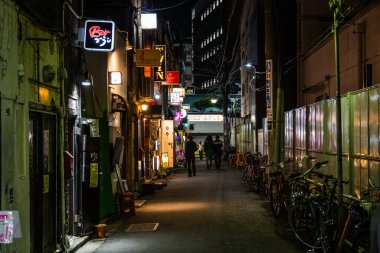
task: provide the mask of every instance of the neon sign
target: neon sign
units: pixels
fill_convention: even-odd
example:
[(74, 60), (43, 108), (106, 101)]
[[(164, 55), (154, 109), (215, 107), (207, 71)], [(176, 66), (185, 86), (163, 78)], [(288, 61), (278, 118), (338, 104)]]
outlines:
[(108, 52), (113, 51), (114, 47), (114, 42), (115, 24), (113, 21), (93, 20), (87, 20), (85, 23), (84, 47), (86, 50), (93, 51), (99, 51)]

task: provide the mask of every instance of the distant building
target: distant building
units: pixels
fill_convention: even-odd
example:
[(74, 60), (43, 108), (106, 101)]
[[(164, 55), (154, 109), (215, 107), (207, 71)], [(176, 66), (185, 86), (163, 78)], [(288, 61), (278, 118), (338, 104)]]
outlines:
[(218, 64), (221, 60), (223, 48), (223, 39), (225, 35), (224, 19), (225, 19), (224, 0), (200, 0), (193, 6), (192, 13), (192, 23), (193, 59), (193, 85), (201, 91), (198, 92), (204, 92), (213, 88), (218, 84), (218, 78), (220, 78), (220, 71), (218, 68)]

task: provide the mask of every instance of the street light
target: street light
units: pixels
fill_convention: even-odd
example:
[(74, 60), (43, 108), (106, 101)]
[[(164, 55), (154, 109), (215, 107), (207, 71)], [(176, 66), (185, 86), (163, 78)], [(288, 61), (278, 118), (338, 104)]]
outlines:
[(144, 101), (141, 105), (142, 112), (143, 111), (147, 111), (148, 109), (148, 104)]

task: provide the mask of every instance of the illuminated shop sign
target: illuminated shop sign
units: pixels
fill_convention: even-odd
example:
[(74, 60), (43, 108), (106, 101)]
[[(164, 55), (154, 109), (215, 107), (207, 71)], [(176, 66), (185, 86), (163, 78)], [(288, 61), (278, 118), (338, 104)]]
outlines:
[(180, 76), (179, 71), (167, 71), (166, 74), (166, 81), (162, 83), (165, 84), (170, 84), (168, 85), (179, 84), (180, 82)]
[(193, 121), (223, 121), (223, 115), (218, 115), (220, 114), (214, 115), (198, 115), (190, 114), (186, 117), (192, 122)]
[(183, 88), (174, 88), (173, 87), (172, 92), (176, 92), (180, 94), (180, 97), (185, 97), (186, 93), (185, 95), (185, 89)]
[(172, 92), (171, 94), (170, 92), (170, 100), (171, 104), (179, 104), (180, 102), (180, 93), (176, 92)]
[(189, 86), (185, 88), (186, 90), (186, 94), (195, 94), (195, 90), (194, 86)]
[(98, 51), (109, 52), (114, 50), (114, 44), (115, 24), (113, 21), (93, 20), (87, 20), (85, 23), (84, 47), (86, 50), (93, 51)]
[(153, 49), (158, 50), (161, 52), (160, 62), (160, 66), (156, 67), (153, 68), (153, 75), (154, 81), (161, 82), (167, 81), (166, 80), (166, 46), (164, 45), (154, 45)]

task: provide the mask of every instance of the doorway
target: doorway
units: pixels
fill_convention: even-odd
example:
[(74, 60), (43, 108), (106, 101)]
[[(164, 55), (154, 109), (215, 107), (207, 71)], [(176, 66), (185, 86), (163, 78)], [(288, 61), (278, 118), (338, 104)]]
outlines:
[(31, 253), (51, 252), (55, 251), (57, 243), (57, 162), (57, 149), (56, 144), (58, 144), (56, 130), (56, 119), (55, 115), (34, 112), (30, 112), (29, 117), (29, 159), (30, 181), (30, 209), (31, 217), (30, 221), (31, 235)]

